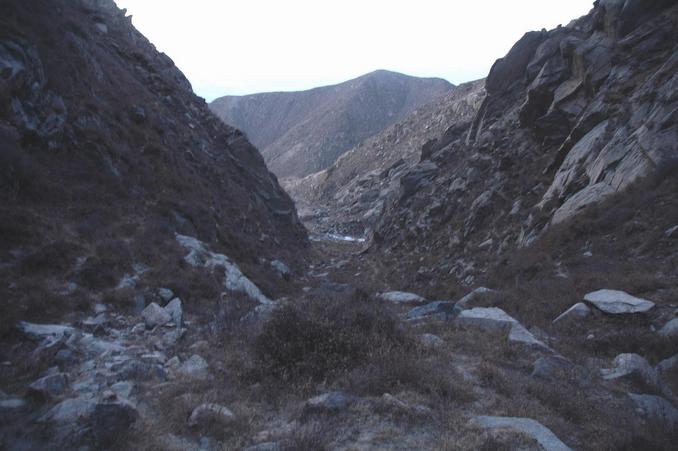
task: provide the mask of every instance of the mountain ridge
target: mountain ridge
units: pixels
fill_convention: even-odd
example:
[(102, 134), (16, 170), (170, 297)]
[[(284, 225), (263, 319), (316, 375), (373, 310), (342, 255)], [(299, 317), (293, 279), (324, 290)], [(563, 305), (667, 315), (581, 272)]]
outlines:
[(419, 78), (383, 70), (378, 70), (342, 83), (295, 92), (274, 92), (241, 96), (221, 97), (210, 103), (210, 108), (225, 121), (243, 130), (261, 150), (270, 169), (280, 177), (305, 175), (325, 168), (345, 151), (403, 117), (418, 106), (424, 104), (453, 87), (449, 82), (438, 78)]

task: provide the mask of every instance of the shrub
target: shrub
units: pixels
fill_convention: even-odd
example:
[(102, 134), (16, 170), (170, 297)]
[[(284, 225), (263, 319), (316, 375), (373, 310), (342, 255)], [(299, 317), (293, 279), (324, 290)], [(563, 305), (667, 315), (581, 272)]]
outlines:
[(354, 298), (346, 301), (330, 300), (323, 303), (306, 301), (296, 305), (288, 305), (276, 311), (254, 340), (253, 349), (258, 372), (262, 375), (269, 374), (284, 380), (302, 379), (316, 381), (320, 381), (332, 375), (355, 368), (370, 361), (373, 356), (383, 350), (396, 348), (413, 349), (415, 343), (398, 323), (397, 319), (378, 306)]

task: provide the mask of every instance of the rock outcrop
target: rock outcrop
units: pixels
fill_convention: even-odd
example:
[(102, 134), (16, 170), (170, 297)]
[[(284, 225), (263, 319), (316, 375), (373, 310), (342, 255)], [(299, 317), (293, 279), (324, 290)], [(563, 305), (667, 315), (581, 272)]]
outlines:
[(438, 268), (470, 284), (481, 269), (483, 261), (530, 244), (545, 231), (579, 216), (584, 210), (624, 191), (643, 178), (668, 176), (678, 166), (678, 96), (678, 38), (675, 32), (678, 21), (678, 9), (672, 1), (598, 1), (588, 15), (550, 31), (530, 32), (520, 39), (506, 56), (495, 63), (485, 83), (486, 96), (473, 120), (466, 126), (452, 127), (424, 150), (420, 164), (407, 169), (404, 176), (392, 177), (396, 169), (381, 174), (380, 187), (390, 186), (391, 194), (385, 198), (379, 188), (373, 195), (385, 200), (372, 234), (382, 250), (427, 256), (439, 262)]
[[(250, 264), (264, 279), (275, 272), (267, 265), (260, 265), (260, 259), (280, 257), (296, 265), (303, 254), (305, 231), (298, 220), (294, 205), (265, 166), (263, 158), (240, 131), (222, 123), (192, 91), (191, 86), (169, 57), (159, 52), (131, 24), (131, 19), (110, 0), (47, 1), (2, 1), (0, 49), (0, 252), (4, 264), (0, 270), (0, 296), (8, 301), (12, 319), (23, 314), (22, 309), (34, 315), (63, 313), (64, 304), (87, 293), (116, 287), (138, 289), (149, 274), (175, 276), (178, 247), (174, 233), (196, 236), (240, 263)], [(31, 310), (37, 288), (51, 286), (53, 300)], [(31, 274), (31, 284), (21, 282), (23, 274)]]

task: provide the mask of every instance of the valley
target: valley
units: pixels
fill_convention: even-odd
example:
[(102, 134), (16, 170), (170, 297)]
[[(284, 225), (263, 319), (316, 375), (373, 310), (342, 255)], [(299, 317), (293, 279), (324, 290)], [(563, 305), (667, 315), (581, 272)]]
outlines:
[(381, 70), (341, 84), (307, 91), (221, 98), (207, 105), (173, 63), (132, 26), (130, 17), (111, 0), (36, 0), (35, 4), (4, 0), (0, 34), (0, 449), (295, 450), (600, 450), (673, 449), (678, 432), (678, 73), (678, 5), (668, 0), (598, 0), (587, 15), (552, 30), (527, 32), (483, 79), (454, 86), (441, 79), (421, 79)]

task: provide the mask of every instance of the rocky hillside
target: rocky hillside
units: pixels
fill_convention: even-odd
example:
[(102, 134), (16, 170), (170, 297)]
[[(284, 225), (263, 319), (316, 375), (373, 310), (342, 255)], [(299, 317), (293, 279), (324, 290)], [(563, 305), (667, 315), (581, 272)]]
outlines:
[(211, 109), (228, 124), (232, 124), (245, 132), (255, 145), (259, 147), (270, 169), (279, 177), (301, 177), (328, 167), (341, 155), (367, 138), (376, 134), (403, 118), (416, 108), (440, 96), (453, 86), (442, 79), (424, 79), (386, 71), (377, 71), (337, 85), (317, 88), (306, 91), (267, 93), (244, 96), (230, 96), (219, 98), (210, 104)]
[(586, 207), (606, 201), (624, 193), (639, 180), (661, 180), (674, 177), (678, 159), (678, 132), (676, 87), (678, 63), (676, 25), (678, 9), (669, 1), (633, 2), (600, 1), (589, 15), (552, 31), (528, 32), (505, 57), (496, 62), (486, 80), (487, 95), (471, 124), (448, 130), (427, 147), (422, 162), (390, 181), (388, 189), (377, 193), (386, 206), (375, 232), (375, 240), (383, 247), (407, 254), (430, 253), (432, 261), (439, 260), (435, 270), (455, 274), (469, 283), (486, 270), (485, 264), (515, 249), (527, 247), (546, 231), (578, 216)]
[(175, 239), (176, 233), (196, 237), (248, 268), (255, 278), (275, 280), (274, 271), (262, 260), (286, 259), (292, 246), (297, 256), (305, 240), (305, 231), (297, 219), (294, 205), (267, 169), (259, 153), (238, 130), (224, 124), (210, 112), (205, 102), (193, 94), (190, 84), (167, 56), (160, 53), (132, 26), (129, 19), (111, 0), (41, 1), (3, 1), (0, 22), (0, 199), (0, 288), (3, 320), (2, 333), (12, 327), (10, 319), (52, 318), (111, 294), (110, 290), (122, 283), (141, 293), (146, 285), (162, 280), (179, 286), (186, 283), (176, 277), (182, 251)]
[(441, 98), (418, 108), (403, 120), (389, 127), (379, 134), (366, 140), (344, 154), (328, 168), (300, 179), (293, 178), (281, 180), (282, 185), (293, 198), (302, 216), (313, 218), (307, 222), (314, 227), (330, 231), (363, 235), (379, 217), (383, 208), (379, 193), (400, 173), (419, 163), (427, 149), (435, 145), (435, 140), (450, 128), (464, 128), (472, 120), (484, 98), (484, 79), (457, 86)]

